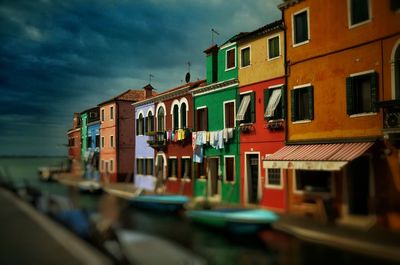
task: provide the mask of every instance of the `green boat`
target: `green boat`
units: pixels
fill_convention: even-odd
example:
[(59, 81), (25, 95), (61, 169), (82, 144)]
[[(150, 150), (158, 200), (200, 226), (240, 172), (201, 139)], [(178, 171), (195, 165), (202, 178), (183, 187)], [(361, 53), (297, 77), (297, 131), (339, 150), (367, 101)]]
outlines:
[(186, 211), (186, 216), (194, 222), (218, 229), (225, 230), (229, 232), (244, 234), (255, 233), (265, 228), (269, 228), (271, 224), (275, 222), (279, 219), (278, 215), (271, 211), (260, 209), (232, 208), (222, 208), (224, 209), (201, 210), (190, 210)]
[(140, 195), (129, 199), (129, 203), (134, 206), (139, 208), (164, 212), (175, 212), (183, 209), (184, 204), (186, 204), (189, 200), (188, 196), (178, 195)]

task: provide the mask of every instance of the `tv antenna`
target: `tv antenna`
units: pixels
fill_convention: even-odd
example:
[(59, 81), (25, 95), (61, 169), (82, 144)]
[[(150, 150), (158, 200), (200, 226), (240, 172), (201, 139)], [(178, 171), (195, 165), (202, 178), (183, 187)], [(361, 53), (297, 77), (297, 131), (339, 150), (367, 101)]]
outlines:
[(212, 45), (214, 45), (214, 35), (220, 35), (217, 31), (212, 28), (211, 30), (212, 34)]
[(149, 83), (150, 85), (153, 77), (154, 79), (154, 74), (153, 76), (150, 72), (149, 77)]
[(190, 68), (191, 64), (189, 60), (187, 63), (188, 67), (188, 72), (186, 74), (185, 79), (186, 83), (189, 83), (190, 79)]

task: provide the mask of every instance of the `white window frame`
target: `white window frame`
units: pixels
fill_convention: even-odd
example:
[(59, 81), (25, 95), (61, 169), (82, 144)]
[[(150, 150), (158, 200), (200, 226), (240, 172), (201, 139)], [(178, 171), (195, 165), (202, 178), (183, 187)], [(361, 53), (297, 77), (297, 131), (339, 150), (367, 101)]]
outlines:
[[(237, 56), (236, 47), (231, 47), (233, 48), (227, 48), (225, 51), (225, 71), (229, 71), (235, 69), (237, 65), (236, 64), (237, 60)], [(235, 59), (234, 60), (234, 66), (230, 68), (227, 68), (227, 61), (228, 63), (227, 59), (228, 59), (227, 55), (229, 51), (232, 51), (230, 50), (234, 50)]]
[[(248, 46), (245, 46), (241, 48), (240, 49), (240, 57), (239, 57), (240, 59), (239, 68), (242, 69), (250, 67), (252, 65), (251, 62), (251, 45), (246, 45)], [(242, 66), (243, 59), (242, 54), (242, 50), (244, 50), (245, 49), (249, 49), (249, 65), (245, 66)]]
[(184, 172), (180, 172), (182, 173), (181, 179), (181, 181), (190, 182), (191, 182), (191, 180), (193, 176), (193, 164), (192, 157), (190, 156), (182, 156), (181, 159), (181, 164), (183, 164), (185, 160), (189, 159), (191, 163), (190, 162), (189, 168), (190, 166), (190, 174), (188, 178), (185, 178), (184, 176)]
[(272, 184), (269, 183), (269, 178), (268, 169), (275, 169), (273, 168), (265, 168), (265, 188), (272, 189), (277, 189), (282, 190), (283, 188), (283, 172), (284, 172), (282, 168), (278, 169), (280, 170), (280, 185)]
[[(168, 170), (168, 174), (167, 179), (172, 181), (176, 181), (178, 178), (178, 160), (177, 156), (169, 156), (167, 162)], [(176, 162), (176, 169), (175, 167), (176, 173), (175, 177), (169, 176), (170, 169), (169, 168), (169, 160), (175, 160)]]
[(189, 106), (188, 101), (186, 98), (187, 97), (184, 97), (180, 99), (179, 104), (179, 128), (182, 128), (182, 122), (181, 124), (182, 119), (181, 114), (181, 108), (184, 103), (186, 106), (186, 111), (185, 115), (186, 123), (186, 127), (189, 128), (188, 119)]
[[(240, 93), (240, 96), (243, 96), (242, 100), (240, 102), (239, 107), (237, 111), (239, 112), (235, 114), (235, 118), (237, 122), (238, 120), (239, 122), (243, 121), (243, 120), (248, 108), (250, 107), (251, 102), (251, 93), (255, 91), (250, 90), (252, 91), (248, 91)], [(243, 114), (243, 119), (239, 120), (237, 118), (237, 117), (239, 114), (240, 107), (242, 103), (243, 99), (247, 96), (249, 96), (250, 98), (248, 105), (245, 110)]]
[[(302, 120), (292, 121), (292, 124), (298, 124), (309, 123), (313, 121), (309, 119), (304, 119), (306, 120)], [(300, 89), (305, 87), (309, 87), (313, 85), (311, 83), (307, 83), (307, 84), (298, 85), (293, 87), (292, 89), (294, 90), (296, 89)], [(291, 97), (290, 100), (293, 100)], [(291, 111), (293, 111), (292, 108)]]
[[(267, 90), (278, 90), (282, 91), (280, 93), (281, 93), (278, 103), (275, 109), (273, 110), (275, 111), (279, 104), (279, 101), (282, 101), (283, 99), (282, 90), (283, 88), (283, 84), (279, 85), (269, 86)], [(266, 105), (267, 105), (265, 109), (264, 110), (264, 118), (269, 118), (265, 116), (265, 114), (269, 104), (269, 102), (271, 99), (271, 97), (270, 97)]]
[[(282, 53), (281, 52), (281, 40), (280, 33), (276, 33), (278, 34), (271, 35), (271, 36), (267, 38), (267, 60), (270, 61), (275, 60), (281, 57)], [(269, 40), (274, 38), (278, 37), (278, 41), (279, 55), (275, 57), (270, 58), (269, 55)]]
[(224, 101), (223, 104), (223, 116), (224, 128), (227, 128), (225, 127), (226, 123), (225, 116), (226, 118), (225, 111), (225, 105), (229, 103), (232, 103), (233, 101), (234, 105), (234, 123), (236, 123), (236, 100), (227, 100), (229, 101)]
[(110, 115), (110, 120), (114, 120), (115, 113), (114, 112), (114, 106), (110, 106), (110, 110), (109, 117)]
[(100, 114), (101, 118), (100, 116), (101, 123), (104, 123), (105, 119), (105, 110), (106, 109), (102, 108), (100, 110)]
[[(392, 93), (391, 97), (393, 100), (396, 99), (396, 95), (395, 78), (395, 56), (397, 49), (400, 49), (400, 38), (399, 38), (394, 45), (392, 50), (391, 57), (391, 93)], [(397, 12), (400, 12), (400, 10), (399, 8)]]
[[(368, 116), (372, 116), (377, 115), (377, 112), (362, 112), (364, 113), (359, 113), (353, 114), (348, 117), (352, 118), (355, 118)], [(376, 71), (372, 69), (373, 70), (368, 70), (360, 72), (350, 74), (349, 77), (355, 77), (369, 74), (373, 73), (377, 72)], [(346, 99), (347, 101), (347, 98)]]
[(143, 130), (141, 135), (139, 129), (140, 128), (136, 128), (137, 132), (138, 130), (138, 135), (136, 136), (144, 136), (145, 134), (145, 123), (144, 125), (145, 120), (145, 116), (142, 110), (140, 112), (139, 110), (138, 117), (138, 125), (140, 125), (139, 123), (140, 119), (140, 115), (142, 115), (143, 123), (144, 127), (143, 125)]
[(105, 137), (103, 136), (101, 136), (101, 143), (100, 144), (101, 148), (105, 148)]
[(175, 129), (174, 126), (174, 121), (175, 123), (173, 112), (176, 105), (178, 108), (178, 126), (177, 130), (178, 129), (181, 127), (180, 124), (180, 104), (178, 100), (176, 98), (171, 105), (170, 116), (171, 114), (171, 119), (172, 123), (171, 124), (171, 128), (172, 130)]
[(114, 141), (114, 135), (110, 135), (110, 148), (115, 148)]
[(352, 8), (351, 4), (351, 0), (347, 0), (347, 10), (348, 24), (348, 28), (350, 29), (355, 28), (362, 25), (369, 23), (372, 21), (372, 2), (371, 0), (367, 0), (368, 2), (369, 19), (355, 24), (351, 24), (351, 8)]
[(160, 108), (163, 108), (164, 110), (164, 119), (163, 124), (164, 130), (168, 129), (166, 128), (166, 124), (167, 110), (165, 104), (161, 102), (162, 103), (158, 103), (157, 106), (155, 113), (156, 122), (155, 127), (157, 131), (160, 131), (158, 127), (158, 112)]
[(109, 172), (111, 173), (114, 173), (114, 161), (115, 160), (111, 159), (109, 161), (109, 170), (110, 168)]
[[(297, 47), (306, 44), (310, 42), (310, 14), (309, 7), (307, 7), (305, 8), (300, 10), (292, 14), (292, 47)], [(303, 12), (306, 11), (307, 13), (307, 20), (308, 32), (308, 36), (307, 40), (299, 43), (295, 43), (295, 35), (294, 18), (296, 15), (301, 13)]]
[[(224, 173), (223, 177), (224, 183), (235, 184), (236, 182), (236, 159), (235, 155), (225, 155), (224, 158)], [(226, 158), (233, 158), (234, 161), (233, 166), (233, 171), (234, 175), (233, 177), (233, 181), (229, 181), (227, 180), (226, 165)]]

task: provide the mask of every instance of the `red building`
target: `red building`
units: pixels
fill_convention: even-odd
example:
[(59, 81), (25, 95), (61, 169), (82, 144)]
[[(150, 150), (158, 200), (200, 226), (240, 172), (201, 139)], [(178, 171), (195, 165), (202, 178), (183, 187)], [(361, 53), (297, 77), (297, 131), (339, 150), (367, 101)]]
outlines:
[(71, 171), (74, 172), (78, 172), (80, 169), (81, 147), (81, 126), (80, 113), (74, 113), (73, 117), (73, 121), (72, 128), (67, 132), (68, 140), (68, 156), (71, 163)]
[(240, 122), (240, 142), (241, 202), (248, 204), (258, 204), (275, 211), (282, 212), (286, 211), (287, 206), (286, 197), (286, 189), (287, 185), (283, 170), (270, 169), (263, 170), (261, 160), (283, 147), (285, 139), (285, 112), (283, 99), (285, 79), (284, 74), (284, 38), (282, 21), (276, 21), (247, 34), (242, 35), (236, 40), (238, 44), (239, 84), (240, 102), (236, 119)]
[(192, 180), (192, 157), (193, 153), (191, 137), (191, 132), (193, 129), (193, 115), (191, 115), (193, 108), (191, 89), (201, 86), (204, 82), (204, 80), (189, 83), (169, 90), (150, 99), (155, 105), (155, 132), (147, 132), (154, 137), (149, 140), (149, 145), (155, 149), (155, 174), (157, 181), (156, 187), (163, 187), (167, 193), (183, 194), (191, 196), (193, 187)]

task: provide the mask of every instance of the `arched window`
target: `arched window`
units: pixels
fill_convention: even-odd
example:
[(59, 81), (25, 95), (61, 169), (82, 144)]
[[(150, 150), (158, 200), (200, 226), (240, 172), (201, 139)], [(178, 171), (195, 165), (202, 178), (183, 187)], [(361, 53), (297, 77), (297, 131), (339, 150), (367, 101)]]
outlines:
[(144, 133), (144, 118), (142, 113), (140, 113), (138, 118), (137, 121), (137, 130), (136, 128), (137, 135), (143, 135)]
[(160, 131), (165, 131), (164, 124), (165, 116), (165, 112), (163, 107), (161, 107), (158, 109), (157, 116), (157, 130)]
[(173, 108), (173, 129), (176, 130), (179, 128), (179, 109), (178, 105), (175, 105)]
[(394, 85), (395, 97), (396, 99), (400, 99), (400, 45), (398, 45), (394, 55), (394, 70), (393, 74), (394, 80)]
[(186, 128), (187, 126), (187, 108), (186, 103), (182, 103), (180, 111), (181, 124), (181, 128)]
[(151, 109), (148, 113), (147, 118), (147, 122), (146, 127), (148, 132), (150, 131), (154, 131), (154, 117), (152, 112)]

